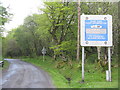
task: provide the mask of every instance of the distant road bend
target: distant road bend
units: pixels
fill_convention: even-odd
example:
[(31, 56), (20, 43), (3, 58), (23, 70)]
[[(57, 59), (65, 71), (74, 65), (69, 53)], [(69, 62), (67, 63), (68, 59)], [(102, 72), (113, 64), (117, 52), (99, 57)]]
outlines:
[(2, 78), (2, 88), (54, 88), (54, 87), (52, 83), (50, 78), (47, 73), (40, 69), (30, 64), (17, 59), (4, 59), (10, 62), (10, 66), (7, 72), (6, 71)]

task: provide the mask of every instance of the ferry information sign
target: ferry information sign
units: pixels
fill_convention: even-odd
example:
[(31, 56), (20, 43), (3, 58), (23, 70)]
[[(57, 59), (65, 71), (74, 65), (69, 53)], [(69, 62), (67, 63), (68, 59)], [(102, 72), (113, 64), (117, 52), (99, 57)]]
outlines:
[(85, 20), (85, 40), (88, 41), (108, 41), (108, 36), (107, 27), (108, 23), (107, 25), (107, 20)]
[(112, 16), (110, 15), (81, 15), (81, 46), (112, 46)]

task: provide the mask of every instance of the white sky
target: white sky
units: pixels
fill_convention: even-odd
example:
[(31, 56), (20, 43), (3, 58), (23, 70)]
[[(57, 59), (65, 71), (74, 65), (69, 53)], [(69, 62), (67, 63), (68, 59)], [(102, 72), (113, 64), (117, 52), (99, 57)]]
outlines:
[(37, 9), (39, 8), (43, 8), (44, 7), (43, 4), (42, 0), (1, 0), (2, 3), (4, 7), (8, 7), (9, 6), (10, 7), (10, 11), (8, 11), (14, 15), (12, 18), (12, 22), (11, 20), (10, 22), (5, 24), (5, 28), (7, 31), (17, 27), (22, 24), (23, 24), (23, 22), (26, 16), (27, 18), (27, 16), (32, 14), (35, 13), (39, 13), (41, 12)]

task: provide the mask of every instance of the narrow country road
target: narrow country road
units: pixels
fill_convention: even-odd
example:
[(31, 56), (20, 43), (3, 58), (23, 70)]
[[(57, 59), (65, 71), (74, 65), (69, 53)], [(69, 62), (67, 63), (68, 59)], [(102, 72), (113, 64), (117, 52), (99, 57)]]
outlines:
[(54, 88), (54, 86), (53, 86), (50, 78), (47, 73), (40, 69), (30, 64), (17, 59), (4, 59), (7, 60), (10, 62), (10, 66), (8, 70), (4, 75), (3, 73), (2, 82), (2, 88)]

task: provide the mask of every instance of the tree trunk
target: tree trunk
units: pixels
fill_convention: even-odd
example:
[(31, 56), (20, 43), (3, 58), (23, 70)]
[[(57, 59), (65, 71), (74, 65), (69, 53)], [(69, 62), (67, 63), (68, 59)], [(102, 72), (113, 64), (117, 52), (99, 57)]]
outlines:
[(77, 43), (77, 62), (79, 60), (80, 56), (80, 0), (78, 0), (78, 30)]
[(99, 45), (97, 48), (98, 56), (98, 60), (102, 59), (101, 58), (101, 47)]
[(108, 55), (107, 51), (107, 47), (105, 47), (105, 51), (104, 52), (105, 55), (104, 58), (106, 62), (108, 58), (107, 55)]

